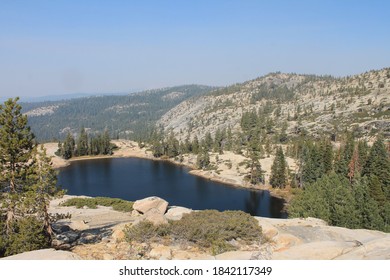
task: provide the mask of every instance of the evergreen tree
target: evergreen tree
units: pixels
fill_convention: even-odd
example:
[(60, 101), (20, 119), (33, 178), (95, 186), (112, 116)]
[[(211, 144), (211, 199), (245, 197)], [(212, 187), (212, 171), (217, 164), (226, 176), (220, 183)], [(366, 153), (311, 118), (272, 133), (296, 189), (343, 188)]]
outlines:
[(250, 183), (253, 184), (257, 184), (261, 183), (264, 184), (264, 175), (265, 171), (263, 171), (259, 160), (259, 156), (257, 152), (253, 151), (252, 151), (249, 156), (250, 158), (248, 166), (250, 168), (250, 172), (248, 178)]
[(354, 228), (356, 228), (358, 224), (355, 212), (356, 206), (352, 191), (346, 178), (339, 175), (333, 172), (322, 177), (312, 184), (307, 184), (302, 192), (293, 199), (289, 208), (289, 214), (293, 217), (316, 217), (324, 220), (331, 225)]
[(322, 160), (319, 162), (322, 162), (322, 173), (325, 174), (329, 174), (333, 169), (333, 149), (332, 145), (329, 140), (322, 140), (320, 144), (320, 153), (322, 156)]
[(2, 105), (0, 105), (0, 183), (2, 198), (2, 204), (0, 209), (6, 209), (6, 233), (10, 234), (20, 200), (19, 194), (23, 191), (26, 174), (26, 170), (29, 168), (34, 146), (34, 136), (27, 125), (27, 116), (21, 114), (21, 107), (17, 102), (19, 98), (9, 99)]
[(226, 141), (225, 148), (227, 151), (232, 151), (233, 143), (233, 136), (230, 125), (227, 130), (227, 134), (226, 138), (227, 137)]
[(192, 152), (193, 148), (192, 150), (192, 145), (190, 140), (190, 136), (188, 134), (184, 142), (184, 143), (181, 148), (181, 153), (185, 153), (184, 154)]
[(354, 181), (352, 185), (356, 209), (355, 211), (358, 222), (357, 228), (373, 229), (380, 230), (385, 230), (384, 225), (383, 219), (380, 214), (380, 208), (378, 204), (372, 197), (370, 194), (370, 190), (366, 178), (361, 178), (358, 172), (354, 177)]
[(287, 182), (287, 163), (285, 159), (283, 151), (281, 147), (280, 146), (277, 150), (275, 158), (273, 163), (271, 167), (270, 182), (270, 183), (272, 187), (283, 188), (286, 186)]
[(29, 186), (26, 192), (26, 208), (37, 214), (37, 218), (42, 221), (47, 236), (51, 237), (53, 233), (50, 224), (50, 216), (48, 211), (50, 200), (54, 195), (62, 194), (57, 186), (57, 172), (52, 167), (51, 159), (47, 155), (46, 150), (42, 144), (40, 148), (35, 148), (33, 154), (31, 167), (28, 171), (27, 181), (26, 181)]
[(199, 152), (199, 143), (198, 138), (195, 134), (193, 141), (192, 142), (192, 151), (194, 154), (198, 154)]
[(197, 167), (200, 169), (206, 169), (209, 167), (210, 163), (210, 159), (208, 151), (206, 147), (202, 146), (199, 153), (197, 157)]
[(75, 141), (72, 134), (69, 131), (68, 133), (65, 140), (63, 144), (63, 148), (62, 149), (63, 153), (62, 157), (65, 159), (69, 159), (69, 158), (73, 157), (75, 149)]
[(102, 141), (103, 149), (101, 153), (105, 155), (112, 155), (113, 153), (113, 149), (111, 144), (111, 140), (109, 132), (107, 129), (105, 129), (102, 136)]
[(380, 207), (382, 207), (385, 205), (386, 201), (386, 196), (384, 192), (383, 191), (382, 184), (377, 176), (373, 174), (372, 174), (367, 178), (369, 178), (368, 183), (369, 181), (369, 193), (372, 198), (377, 202)]
[(76, 152), (77, 156), (83, 156), (88, 154), (88, 136), (84, 127), (82, 127), (80, 131), (80, 134), (77, 141), (77, 147)]
[(173, 131), (171, 131), (167, 141), (167, 147), (165, 155), (171, 158), (175, 157), (179, 155), (179, 146), (180, 146), (179, 142), (175, 137)]
[(163, 154), (163, 147), (162, 143), (158, 140), (154, 140), (152, 143), (152, 153), (154, 157), (158, 158), (162, 156)]
[(4, 106), (0, 106), (0, 158), (1, 164), (0, 181), (0, 256), (3, 256), (46, 247), (50, 245), (51, 231), (48, 207), (50, 196), (57, 192), (56, 183), (56, 176), (44, 149), (38, 150), (34, 141), (34, 137), (27, 125), (27, 117), (20, 113), (21, 107), (17, 103), (18, 99), (9, 99)]
[[(375, 183), (379, 183), (382, 190), (387, 200), (390, 200), (390, 159), (385, 145), (382, 138), (378, 137), (371, 148), (364, 167), (363, 166), (362, 175), (372, 176), (376, 176), (377, 179), (374, 179)], [(372, 185), (369, 187), (373, 187)]]
[(336, 159), (335, 166), (334, 165), (335, 172), (348, 178), (349, 169), (348, 166), (352, 158), (355, 147), (355, 142), (354, 142), (352, 134), (348, 134), (344, 143), (340, 149), (339, 150), (338, 155)]
[(205, 136), (205, 140), (204, 138), (205, 143), (204, 148), (208, 149), (207, 150), (207, 151), (211, 151), (211, 149), (213, 145), (213, 140), (211, 136), (211, 133), (209, 132), (207, 132)]

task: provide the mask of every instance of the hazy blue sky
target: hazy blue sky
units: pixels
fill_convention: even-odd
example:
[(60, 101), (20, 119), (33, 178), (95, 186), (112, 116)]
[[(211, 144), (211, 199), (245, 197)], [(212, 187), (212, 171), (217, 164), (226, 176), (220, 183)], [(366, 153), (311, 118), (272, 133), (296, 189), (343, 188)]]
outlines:
[(251, 79), (275, 71), (303, 73), (328, 74), (338, 76), (349, 75), (390, 66), (390, 1), (324, 1), (252, 1), (248, 0), (226, 1), (168, 1), (150, 1), (146, 0), (132, 1), (71, 1), (37, 1), (0, 0), (0, 96), (36, 96), (82, 92), (122, 92), (134, 89), (145, 89), (191, 83), (214, 85), (226, 85)]

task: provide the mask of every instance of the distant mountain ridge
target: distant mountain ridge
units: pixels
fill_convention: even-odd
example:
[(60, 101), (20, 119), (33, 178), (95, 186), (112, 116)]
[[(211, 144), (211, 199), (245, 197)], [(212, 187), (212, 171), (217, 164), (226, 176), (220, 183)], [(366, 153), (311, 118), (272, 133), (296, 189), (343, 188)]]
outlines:
[(218, 129), (223, 130), (229, 127), (234, 131), (241, 131), (240, 122), (244, 112), (261, 111), (266, 117), (270, 126), (270, 135), (277, 135), (284, 127), (290, 136), (298, 135), (304, 133), (315, 136), (324, 134), (329, 135), (336, 135), (346, 130), (354, 132), (358, 138), (374, 136), (378, 133), (383, 133), (386, 138), (390, 138), (390, 68), (385, 68), (381, 70), (374, 70), (358, 75), (340, 78), (328, 76), (303, 75), (299, 74), (272, 73), (249, 81), (212, 91), (206, 95), (200, 96), (191, 100), (186, 100), (169, 111), (158, 122), (166, 131), (173, 130), (179, 139), (184, 140), (188, 135), (202, 139), (209, 132), (213, 135)]
[[(20, 96), (20, 101), (22, 102), (26, 102), (31, 103), (36, 102), (57, 101), (74, 99), (79, 98), (91, 97), (96, 96), (119, 96), (126, 95), (137, 92), (140, 92), (140, 90), (130, 90), (126, 92), (100, 93), (78, 93), (64, 94), (56, 95), (34, 96)], [(0, 97), (0, 102), (3, 102), (13, 97)]]
[(80, 131), (81, 127), (85, 127), (90, 134), (101, 132), (105, 129), (109, 130), (112, 137), (118, 137), (134, 139), (147, 135), (154, 126), (156, 121), (166, 112), (184, 100), (204, 94), (209, 91), (215, 89), (215, 87), (204, 86), (200, 85), (184, 85), (180, 86), (150, 90), (123, 95), (101, 96), (91, 96), (66, 100), (37, 102), (28, 102), (22, 103), (23, 111), (29, 118), (29, 125), (39, 141), (46, 141), (64, 138), (68, 132), (76, 134)]

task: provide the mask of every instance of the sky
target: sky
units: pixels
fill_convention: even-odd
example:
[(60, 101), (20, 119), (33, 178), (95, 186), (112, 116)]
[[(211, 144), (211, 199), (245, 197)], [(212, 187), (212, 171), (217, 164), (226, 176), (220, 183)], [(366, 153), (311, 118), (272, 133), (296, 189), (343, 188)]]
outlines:
[(276, 71), (294, 73), (342, 76), (357, 74), (370, 70), (390, 67), (390, 1), (326, 0), (321, 1), (243, 0), (192, 0), (183, 1), (115, 0), (107, 1), (93, 0), (75, 1), (71, 0), (41, 1), (0, 0), (0, 97), (59, 95), (77, 93), (117, 93), (187, 84), (200, 84), (216, 86), (223, 86), (252, 79)]

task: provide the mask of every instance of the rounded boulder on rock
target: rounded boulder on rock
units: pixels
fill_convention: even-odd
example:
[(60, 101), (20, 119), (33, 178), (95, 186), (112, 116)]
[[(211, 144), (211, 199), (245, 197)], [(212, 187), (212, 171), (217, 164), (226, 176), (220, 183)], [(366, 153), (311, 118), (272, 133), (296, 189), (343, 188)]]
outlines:
[(179, 220), (182, 218), (183, 214), (188, 214), (192, 212), (193, 210), (188, 208), (176, 206), (172, 206), (174, 207), (170, 207), (165, 215), (165, 217), (169, 220)]
[(142, 216), (142, 219), (150, 222), (154, 224), (155, 225), (168, 224), (168, 221), (166, 217), (158, 210), (154, 208), (153, 208), (149, 210)]
[(165, 200), (155, 196), (151, 197), (149, 197), (144, 199), (135, 201), (132, 208), (143, 214), (147, 212), (152, 209), (157, 209), (163, 215), (166, 211), (168, 206), (168, 202)]

